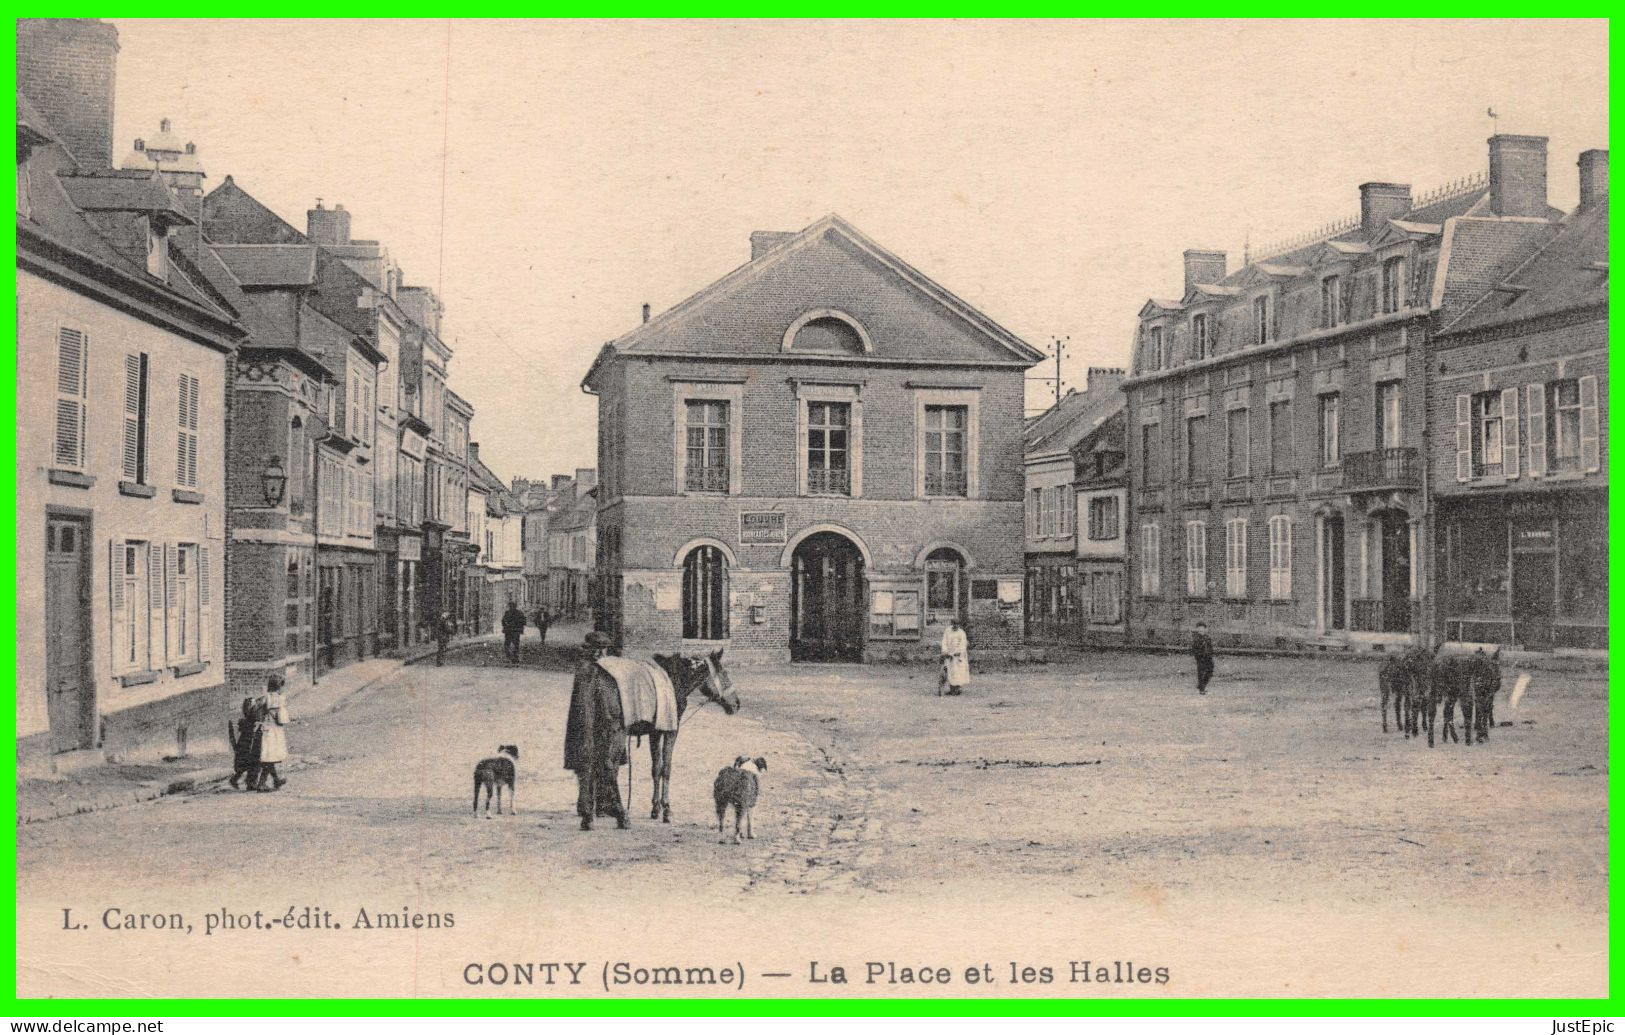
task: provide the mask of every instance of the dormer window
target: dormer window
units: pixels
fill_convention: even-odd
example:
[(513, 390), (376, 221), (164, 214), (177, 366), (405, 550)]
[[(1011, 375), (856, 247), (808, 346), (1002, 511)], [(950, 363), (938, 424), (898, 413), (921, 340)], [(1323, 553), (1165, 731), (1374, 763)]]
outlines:
[(1388, 314), (1398, 312), (1405, 304), (1405, 288), (1404, 279), (1405, 261), (1403, 257), (1394, 257), (1386, 260), (1382, 265), (1381, 278), (1381, 313)]
[(154, 277), (166, 280), (169, 267), (167, 249), (167, 231), (149, 219), (147, 226), (147, 246), (146, 269)]
[(1192, 317), (1191, 324), (1191, 360), (1203, 360), (1209, 355), (1208, 319), (1206, 314), (1197, 314)]
[(1272, 337), (1272, 327), (1270, 297), (1266, 295), (1261, 295), (1254, 300), (1254, 321), (1255, 343), (1261, 345), (1268, 343)]
[(1333, 275), (1323, 279), (1321, 283), (1322, 328), (1334, 328), (1342, 322), (1341, 299), (1341, 276)]

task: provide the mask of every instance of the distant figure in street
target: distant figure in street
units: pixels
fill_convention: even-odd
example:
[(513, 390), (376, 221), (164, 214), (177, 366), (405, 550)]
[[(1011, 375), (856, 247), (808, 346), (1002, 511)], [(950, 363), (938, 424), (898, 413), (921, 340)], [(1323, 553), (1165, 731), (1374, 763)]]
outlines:
[(1199, 694), (1205, 694), (1207, 685), (1213, 674), (1214, 667), (1212, 642), (1207, 633), (1206, 622), (1197, 622), (1192, 640), (1191, 647), (1196, 666), (1197, 685)]
[(520, 658), (520, 642), (524, 629), (528, 623), (515, 600), (510, 599), (506, 610), (501, 619), (501, 626), (504, 637), (504, 653), (508, 660), (517, 662)]
[(442, 612), (434, 624), (434, 633), (437, 645), (436, 660), (436, 666), (442, 666), (447, 646), (455, 631), (455, 627), (449, 612)]
[(968, 639), (959, 620), (953, 619), (944, 634), (941, 643), (941, 655), (948, 695), (960, 695), (963, 689), (970, 681), (970, 672), (968, 658)]
[(563, 767), (574, 771), (578, 780), (577, 810), (582, 831), (591, 830), (596, 816), (614, 817), (619, 828), (626, 829), (629, 823), (618, 789), (618, 769), (628, 761), (626, 738), (618, 706), (612, 714), (603, 694), (593, 692), (595, 662), (607, 654), (613, 642), (607, 635), (593, 630), (585, 639), (586, 655), (576, 668), (567, 722)]
[(246, 775), (247, 779), (242, 789), (251, 791), (256, 788), (259, 777), (258, 749), (256, 741), (256, 729), (262, 717), (263, 698), (245, 697), (242, 702), (240, 719), (228, 721), (228, 735), (234, 754), (234, 772), (228, 783), (235, 789), (239, 787), (239, 782)]
[(539, 606), (535, 612), (533, 619), (539, 633), (539, 642), (545, 644), (551, 621), (550, 617), (545, 606)]
[(267, 689), (258, 726), (258, 755), (259, 773), (255, 789), (264, 792), (279, 790), (287, 781), (278, 774), (277, 765), (288, 758), (288, 746), (285, 729), (290, 720), (284, 688), (284, 679), (281, 674), (273, 673), (268, 677)]

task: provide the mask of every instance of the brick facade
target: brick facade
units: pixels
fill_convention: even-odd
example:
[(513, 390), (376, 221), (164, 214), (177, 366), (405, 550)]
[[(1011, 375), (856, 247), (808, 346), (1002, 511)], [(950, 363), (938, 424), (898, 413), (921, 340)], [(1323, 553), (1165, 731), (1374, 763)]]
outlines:
[[(599, 624), (635, 651), (697, 649), (725, 644), (732, 658), (776, 662), (792, 658), (792, 640), (838, 639), (837, 654), (855, 659), (934, 655), (945, 623), (932, 619), (926, 569), (932, 552), (963, 569), (936, 577), (940, 593), (954, 583), (974, 651), (1000, 651), (1021, 641), (1023, 372), (1038, 354), (942, 293), (833, 216), (797, 235), (778, 237), (752, 264), (604, 350), (586, 382), (600, 397), (598, 550)], [(962, 408), (967, 423), (965, 489), (956, 497), (925, 490), (922, 414), (938, 401)], [(725, 402), (731, 448), (721, 480), (698, 492), (687, 475), (687, 402)], [(685, 640), (685, 562), (700, 548), (720, 553), (726, 568), (725, 613), (706, 639)], [(824, 493), (808, 466), (808, 407), (818, 401), (840, 406), (850, 447), (837, 487)], [(729, 349), (706, 356), (671, 355), (697, 327)], [(794, 586), (798, 551), (804, 565), (842, 574), (807, 576)], [(800, 353), (797, 327), (812, 323), (820, 334)], [(917, 621), (891, 616), (890, 609), (919, 601)], [(820, 543), (835, 551), (835, 559), (810, 556)], [(816, 602), (797, 604), (800, 594), (817, 594)], [(806, 609), (798, 633), (796, 607)]]

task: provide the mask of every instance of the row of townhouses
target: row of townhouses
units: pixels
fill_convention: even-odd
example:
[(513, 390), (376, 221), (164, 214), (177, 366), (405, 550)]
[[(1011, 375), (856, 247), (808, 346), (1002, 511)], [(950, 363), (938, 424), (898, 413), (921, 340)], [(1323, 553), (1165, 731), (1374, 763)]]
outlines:
[(1488, 173), (1418, 197), (1403, 183), (1366, 183), (1359, 187), (1359, 215), (1230, 268), (1223, 252), (1187, 250), (1181, 294), (1149, 300), (1140, 311), (1129, 378), (1096, 382), (1029, 424), (1027, 442), (1029, 624), (1034, 635), (1070, 642), (1183, 642), (1199, 620), (1228, 645), (1330, 649), (1417, 643), (1489, 643), (1535, 650), (1604, 650), (1607, 631), (1607, 151), (1589, 150), (1578, 157), (1579, 206), (1567, 214), (1548, 205), (1546, 138), (1500, 134), (1489, 140)]
[(18, 26), (18, 491), (18, 735), (22, 760), (186, 752), (189, 739), (221, 738), (227, 702), (282, 672), (295, 689), (358, 659), (410, 650), (430, 637), (435, 617), (447, 611), (469, 632), (494, 625), (492, 593), (524, 599), (517, 518), (507, 534), (507, 492), (470, 441), (474, 408), (447, 387), (453, 351), (442, 336), (442, 304), (428, 288), (409, 284), (380, 242), (352, 238), (350, 212), (316, 202), (301, 229), (286, 222), (230, 176), (207, 193), (199, 151), (175, 135), (168, 121), (114, 165), (113, 117), (117, 30), (100, 20), (22, 20)]

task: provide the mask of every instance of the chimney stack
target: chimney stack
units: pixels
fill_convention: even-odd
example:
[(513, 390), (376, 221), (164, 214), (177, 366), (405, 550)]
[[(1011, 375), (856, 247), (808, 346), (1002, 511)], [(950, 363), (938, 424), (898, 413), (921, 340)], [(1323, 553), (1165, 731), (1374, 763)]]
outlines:
[(347, 245), (350, 241), (350, 215), (341, 203), (330, 210), (323, 207), (322, 200), (318, 197), (315, 208), (307, 210), (307, 235), (314, 244), (329, 246)]
[(1089, 367), (1087, 373), (1086, 390), (1091, 391), (1098, 389), (1111, 389), (1119, 387), (1126, 376), (1126, 372), (1124, 368)]
[(113, 131), (116, 59), (119, 48), (117, 27), (98, 19), (18, 19), (16, 23), (16, 87), (35, 104), (82, 169), (99, 170), (113, 168)]
[(1546, 218), (1547, 214), (1547, 137), (1498, 134), (1489, 139), (1489, 180), (1491, 209), (1497, 216)]
[(642, 303), (642, 322), (645, 323), (649, 322), (651, 313), (651, 308), (649, 303)]
[(767, 231), (755, 231), (750, 234), (751, 254), (752, 261), (781, 244), (785, 241), (795, 236), (795, 232)]
[(1399, 219), (1412, 208), (1411, 187), (1407, 184), (1371, 182), (1360, 185), (1360, 218), (1362, 231), (1368, 236), (1376, 234), (1390, 219)]
[(576, 468), (574, 478), (578, 495), (583, 494), (597, 485), (597, 472), (595, 468)]
[(1606, 199), (1608, 191), (1608, 149), (1592, 149), (1581, 153), (1578, 160), (1579, 174), (1579, 210), (1587, 210), (1598, 202)]
[(1198, 284), (1209, 285), (1219, 283), (1227, 274), (1227, 255), (1224, 251), (1192, 250), (1183, 252), (1184, 268), (1184, 293), (1188, 296), (1194, 286)]
[(564, 474), (553, 474), (551, 480), (551, 487), (553, 492), (559, 492), (571, 484), (571, 476)]

